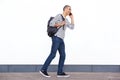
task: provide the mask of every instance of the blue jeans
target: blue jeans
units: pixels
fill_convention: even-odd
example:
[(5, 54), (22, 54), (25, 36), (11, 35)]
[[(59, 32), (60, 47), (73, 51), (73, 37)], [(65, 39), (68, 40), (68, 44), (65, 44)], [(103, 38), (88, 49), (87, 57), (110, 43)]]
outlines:
[(63, 72), (63, 68), (66, 54), (65, 56), (65, 45), (63, 39), (60, 38), (56, 36), (53, 36), (52, 39), (52, 44), (51, 51), (50, 55), (49, 55), (41, 69), (42, 70), (48, 71), (47, 70), (47, 69), (53, 59), (55, 58), (57, 50), (58, 50), (60, 55), (58, 67), (58, 73), (57, 71), (58, 74)]

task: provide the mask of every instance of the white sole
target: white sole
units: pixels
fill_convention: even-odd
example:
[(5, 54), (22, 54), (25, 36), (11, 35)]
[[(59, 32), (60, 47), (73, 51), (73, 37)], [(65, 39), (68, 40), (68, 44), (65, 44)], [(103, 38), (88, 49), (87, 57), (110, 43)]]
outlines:
[(52, 76), (48, 76), (44, 75), (40, 70), (39, 73), (43, 76), (48, 78)]
[(66, 78), (70, 77), (70, 75), (64, 76), (59, 76), (59, 75), (56, 77), (62, 77), (60, 78), (64, 77)]

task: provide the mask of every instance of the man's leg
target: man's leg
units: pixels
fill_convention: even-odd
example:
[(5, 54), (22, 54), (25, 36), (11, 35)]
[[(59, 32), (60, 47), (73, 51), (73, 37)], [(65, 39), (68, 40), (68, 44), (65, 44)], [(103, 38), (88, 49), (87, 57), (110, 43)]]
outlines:
[(65, 45), (63, 40), (62, 39), (60, 45), (58, 49), (60, 55), (58, 67), (58, 71), (57, 74), (63, 73), (63, 69), (65, 58), (66, 54), (65, 53)]
[(63, 39), (58, 49), (60, 54), (60, 56), (58, 68), (57, 77), (69, 77), (71, 75), (66, 74), (63, 70), (65, 58), (66, 57), (65, 50), (65, 45)]
[(54, 36), (53, 38), (52, 36), (52, 43), (51, 52), (44, 64), (42, 68), (40, 69), (46, 71), (47, 71), (47, 69), (51, 62), (54, 58), (56, 55), (57, 50), (59, 46), (60, 42), (58, 38)]

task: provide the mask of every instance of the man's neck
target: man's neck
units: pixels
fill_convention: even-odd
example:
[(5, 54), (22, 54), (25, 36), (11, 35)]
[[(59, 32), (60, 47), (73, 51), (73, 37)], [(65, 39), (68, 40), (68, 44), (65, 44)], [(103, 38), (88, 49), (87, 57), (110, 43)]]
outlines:
[(62, 12), (64, 13), (62, 14), (65, 19), (67, 15), (65, 14), (67, 13)]

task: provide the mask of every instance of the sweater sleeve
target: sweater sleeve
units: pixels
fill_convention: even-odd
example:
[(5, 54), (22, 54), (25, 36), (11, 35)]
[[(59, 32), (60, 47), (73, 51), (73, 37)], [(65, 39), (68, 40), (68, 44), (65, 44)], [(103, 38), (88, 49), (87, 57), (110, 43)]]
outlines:
[(60, 14), (56, 15), (52, 20), (51, 19), (50, 26), (53, 26), (53, 28), (56, 22), (57, 24), (60, 20)]
[(67, 18), (66, 20), (66, 26), (71, 29), (74, 29), (74, 24), (71, 24), (68, 20)]

